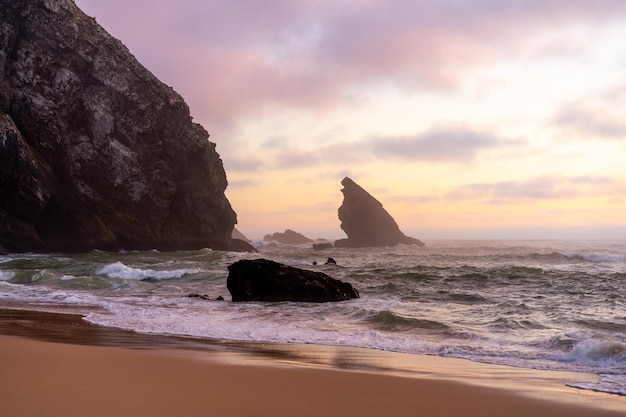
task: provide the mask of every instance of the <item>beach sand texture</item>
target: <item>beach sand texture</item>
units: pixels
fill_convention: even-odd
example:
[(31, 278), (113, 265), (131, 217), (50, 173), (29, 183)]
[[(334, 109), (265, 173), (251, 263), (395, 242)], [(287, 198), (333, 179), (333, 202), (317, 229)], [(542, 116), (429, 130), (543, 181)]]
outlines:
[[(620, 410), (624, 398), (568, 388), (556, 381), (550, 381), (550, 372), (535, 371), (539, 379), (545, 373), (547, 399), (533, 394), (529, 388), (505, 378), (508, 384), (500, 384), (497, 379), (487, 384), (470, 384), (454, 379), (454, 367), (448, 375), (437, 375), (436, 366), (428, 366), (429, 361), (439, 362), (443, 358), (424, 358), (424, 366), (430, 368), (423, 377), (409, 377), (380, 372), (344, 370), (328, 366), (315, 366), (263, 360), (238, 361), (239, 356), (168, 347), (148, 348), (143, 344), (138, 348), (86, 345), (50, 342), (26, 336), (25, 328), (31, 329), (31, 336), (38, 336), (37, 325), (8, 326), (5, 318), (2, 333), (20, 335), (0, 336), (0, 402), (3, 416), (12, 417), (33, 416), (72, 417), (151, 416), (329, 416), (438, 416), (455, 417), (524, 416), (613, 417), (626, 415), (626, 409)], [(64, 322), (54, 321), (60, 327), (68, 327), (69, 333), (90, 335), (89, 326), (71, 325), (75, 318)], [(489, 365), (471, 365), (472, 372), (483, 367), (489, 369)], [(459, 374), (470, 372), (460, 367)], [(36, 313), (31, 318), (46, 317)], [(450, 366), (464, 361), (452, 361)]]

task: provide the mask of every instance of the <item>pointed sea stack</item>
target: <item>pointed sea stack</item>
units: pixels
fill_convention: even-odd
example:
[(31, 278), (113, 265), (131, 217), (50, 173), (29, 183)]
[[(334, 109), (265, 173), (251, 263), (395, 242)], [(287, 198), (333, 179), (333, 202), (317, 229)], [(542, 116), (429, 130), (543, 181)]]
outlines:
[(342, 191), (344, 198), (342, 205), (338, 210), (338, 215), (341, 222), (341, 227), (349, 238), (335, 241), (335, 247), (375, 247), (394, 246), (400, 244), (424, 246), (424, 243), (401, 232), (398, 225), (388, 212), (383, 208), (382, 204), (351, 179), (346, 177), (341, 182), (344, 187)]
[(188, 107), (182, 98), (141, 65), (122, 43), (111, 36), (91, 18), (78, 9), (73, 0), (2, 0), (0, 4), (0, 246), (9, 252), (34, 251), (39, 252), (135, 249), (182, 250), (208, 247), (219, 250), (254, 250), (248, 243), (230, 237), (237, 217), (224, 193), (227, 182), (222, 162), (204, 128), (192, 122)]

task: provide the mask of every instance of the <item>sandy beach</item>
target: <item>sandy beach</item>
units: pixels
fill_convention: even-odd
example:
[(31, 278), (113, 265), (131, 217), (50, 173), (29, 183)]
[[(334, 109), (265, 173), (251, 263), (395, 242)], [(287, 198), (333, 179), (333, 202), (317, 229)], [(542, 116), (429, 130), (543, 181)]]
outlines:
[[(249, 349), (220, 347), (196, 349), (175, 340), (139, 336), (83, 324), (78, 316), (23, 312), (12, 315), (5, 310), (0, 319), (0, 396), (2, 415), (10, 417), (31, 416), (238, 416), (417, 416), (525, 416), (609, 417), (626, 415), (626, 398), (570, 388), (564, 385), (572, 375), (483, 365), (435, 357), (421, 357), (328, 347), (276, 346), (270, 354), (258, 355)], [(574, 375), (579, 377), (594, 378), (587, 375)], [(404, 363), (407, 373), (401, 372)]]

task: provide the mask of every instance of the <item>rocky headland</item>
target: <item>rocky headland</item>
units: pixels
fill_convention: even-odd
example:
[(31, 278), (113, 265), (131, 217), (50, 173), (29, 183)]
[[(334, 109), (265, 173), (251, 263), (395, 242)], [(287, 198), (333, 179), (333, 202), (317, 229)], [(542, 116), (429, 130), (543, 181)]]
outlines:
[(284, 233), (276, 232), (272, 234), (268, 234), (264, 236), (263, 240), (267, 242), (274, 242), (279, 243), (285, 245), (297, 245), (311, 243), (315, 241), (297, 232), (290, 229), (286, 229)]
[(181, 250), (207, 247), (219, 250), (255, 250), (247, 243), (230, 237), (237, 217), (224, 193), (227, 182), (222, 162), (204, 128), (193, 122), (187, 105), (180, 96), (141, 65), (123, 44), (111, 36), (91, 18), (78, 9), (72, 0), (2, 0), (0, 4), (0, 251), (71, 251), (136, 249)]
[(417, 239), (407, 236), (401, 232), (397, 223), (385, 209), (381, 203), (351, 179), (347, 177), (340, 182), (345, 187), (341, 190), (344, 196), (343, 202), (338, 211), (338, 216), (341, 222), (341, 228), (348, 237), (334, 242), (334, 247), (375, 247), (394, 246), (400, 244), (424, 246), (424, 243)]

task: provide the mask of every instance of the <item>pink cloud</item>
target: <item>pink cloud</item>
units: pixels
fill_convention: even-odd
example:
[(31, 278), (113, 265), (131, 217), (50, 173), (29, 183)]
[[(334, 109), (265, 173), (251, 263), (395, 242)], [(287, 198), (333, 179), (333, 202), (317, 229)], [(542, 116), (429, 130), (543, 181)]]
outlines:
[(553, 120), (554, 125), (575, 131), (585, 139), (594, 140), (599, 138), (603, 139), (621, 141), (626, 141), (626, 125), (621, 114), (611, 110), (609, 105), (603, 104), (592, 104), (580, 102), (571, 103), (560, 110)]
[(451, 162), (467, 163), (474, 161), (479, 153), (484, 150), (508, 145), (504, 141), (491, 134), (464, 128), (452, 127), (439, 127), (412, 136), (398, 137), (379, 137), (370, 139), (366, 144), (380, 157), (389, 157), (412, 161)]
[(489, 183), (476, 183), (460, 186), (446, 195), (446, 199), (450, 201), (460, 201), (474, 199), (482, 199), (491, 204), (514, 204), (541, 200), (564, 199), (574, 199), (601, 195), (612, 194), (612, 190), (620, 185), (614, 180), (608, 177), (581, 176), (575, 177), (547, 176), (541, 176), (522, 181), (505, 181)]
[(315, 154), (309, 151), (305, 151), (293, 149), (286, 149), (281, 151), (276, 158), (277, 168), (296, 168), (315, 165), (317, 164), (318, 158)]
[(405, 0), (363, 1), (221, 0), (191, 0), (183, 2), (168, 0), (77, 0), (77, 4), (129, 47), (146, 66), (165, 82), (173, 86), (188, 102), (195, 117), (209, 124), (210, 131), (250, 115), (274, 111), (282, 106), (319, 110), (342, 104), (356, 89), (383, 81), (410, 90), (453, 88), (472, 70), (513, 53), (530, 39), (545, 32), (581, 22), (593, 24), (626, 16), (626, 1), (612, 0), (476, 1)]

